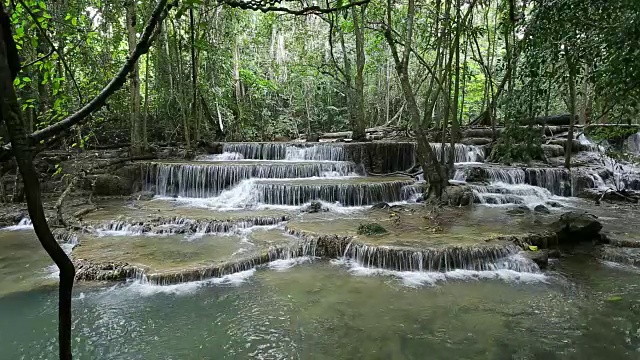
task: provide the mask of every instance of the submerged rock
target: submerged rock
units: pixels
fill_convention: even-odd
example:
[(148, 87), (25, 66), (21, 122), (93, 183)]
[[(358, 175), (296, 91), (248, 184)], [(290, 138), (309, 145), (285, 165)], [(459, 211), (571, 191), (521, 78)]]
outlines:
[(596, 216), (582, 211), (571, 211), (561, 215), (560, 219), (551, 224), (550, 227), (558, 236), (559, 244), (566, 243), (596, 240), (600, 240), (600, 230), (602, 229), (603, 225), (598, 221)]
[(130, 197), (131, 200), (143, 201), (147, 201), (153, 199), (154, 195), (155, 195), (154, 192), (150, 191), (142, 191), (132, 194)]
[(523, 215), (527, 214), (531, 212), (531, 209), (524, 205), (520, 205), (515, 208), (507, 210), (507, 214), (512, 215), (517, 215), (515, 216)]
[(609, 261), (635, 266), (640, 266), (640, 249), (636, 248), (623, 248), (605, 245), (601, 247), (599, 257), (605, 261)]
[(385, 209), (390, 208), (390, 205), (388, 203), (384, 202), (380, 202), (375, 204), (370, 208), (375, 209)]
[(546, 201), (547, 205), (553, 208), (560, 208), (564, 207), (563, 205), (555, 201)]
[(387, 233), (387, 231), (382, 225), (375, 223), (365, 223), (359, 225), (357, 232), (360, 235), (378, 235)]

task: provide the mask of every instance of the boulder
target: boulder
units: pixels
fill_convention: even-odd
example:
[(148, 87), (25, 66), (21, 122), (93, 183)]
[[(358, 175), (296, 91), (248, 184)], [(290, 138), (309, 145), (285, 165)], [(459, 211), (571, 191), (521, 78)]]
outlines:
[(547, 158), (559, 157), (564, 156), (564, 147), (560, 145), (552, 144), (542, 144), (541, 147), (543, 151), (543, 152)]
[(101, 196), (105, 196), (126, 195), (131, 193), (131, 185), (130, 181), (126, 178), (114, 175), (106, 174), (101, 174), (90, 177), (88, 177), (85, 179), (94, 184), (93, 189), (95, 195)]
[(526, 251), (522, 252), (523, 256), (533, 261), (534, 262), (542, 269), (546, 268), (548, 264), (549, 256), (549, 251), (545, 249), (541, 249), (543, 250), (531, 251)]
[(562, 214), (558, 220), (550, 224), (550, 228), (558, 235), (558, 240), (560, 244), (569, 243), (573, 243), (585, 241), (600, 240), (600, 231), (603, 226), (598, 220), (596, 216), (582, 211), (573, 211)]
[(534, 212), (544, 214), (549, 214), (550, 212), (550, 211), (545, 205), (539, 204), (534, 207)]
[(473, 204), (473, 191), (469, 186), (465, 185), (453, 185), (446, 188), (446, 192), (443, 196), (443, 201), (445, 201), (451, 206), (467, 206)]

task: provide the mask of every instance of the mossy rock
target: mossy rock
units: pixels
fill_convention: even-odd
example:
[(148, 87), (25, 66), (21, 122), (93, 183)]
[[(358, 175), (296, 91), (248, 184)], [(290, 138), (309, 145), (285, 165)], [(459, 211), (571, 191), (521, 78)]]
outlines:
[(374, 235), (379, 235), (387, 233), (387, 231), (384, 227), (379, 224), (375, 223), (365, 223), (359, 225), (357, 232), (360, 235), (365, 235), (369, 236)]

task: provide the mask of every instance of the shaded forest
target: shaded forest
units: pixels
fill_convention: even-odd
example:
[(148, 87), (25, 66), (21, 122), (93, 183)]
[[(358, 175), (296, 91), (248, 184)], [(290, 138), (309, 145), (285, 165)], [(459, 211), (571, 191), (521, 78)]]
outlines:
[[(430, 132), (472, 124), (489, 124), (574, 112), (579, 123), (636, 122), (638, 109), (638, 11), (633, 1), (474, 1), (373, 1), (327, 13), (294, 2), (260, 12), (243, 10), (264, 5), (187, 1), (177, 4), (153, 35), (155, 43), (132, 69), (126, 88), (110, 97), (106, 108), (96, 113), (66, 140), (68, 146), (119, 141), (143, 148), (153, 142), (182, 143), (190, 148), (202, 140), (248, 141), (298, 138), (307, 134), (354, 130), (353, 139), (364, 140), (364, 128), (389, 126), (412, 131), (421, 127)], [(28, 130), (34, 131), (59, 121), (100, 92), (134, 49), (154, 3), (131, 0), (122, 4), (105, 1), (24, 1), (7, 4), (23, 68), (15, 82)], [(348, 3), (324, 4), (326, 8), (338, 8)], [(301, 17), (287, 13), (306, 8)]]

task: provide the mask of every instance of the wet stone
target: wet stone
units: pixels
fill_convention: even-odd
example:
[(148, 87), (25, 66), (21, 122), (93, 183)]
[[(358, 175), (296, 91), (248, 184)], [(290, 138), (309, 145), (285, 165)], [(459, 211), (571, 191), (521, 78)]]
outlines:
[(549, 214), (550, 212), (550, 211), (545, 205), (539, 204), (534, 207), (534, 212), (542, 214)]

